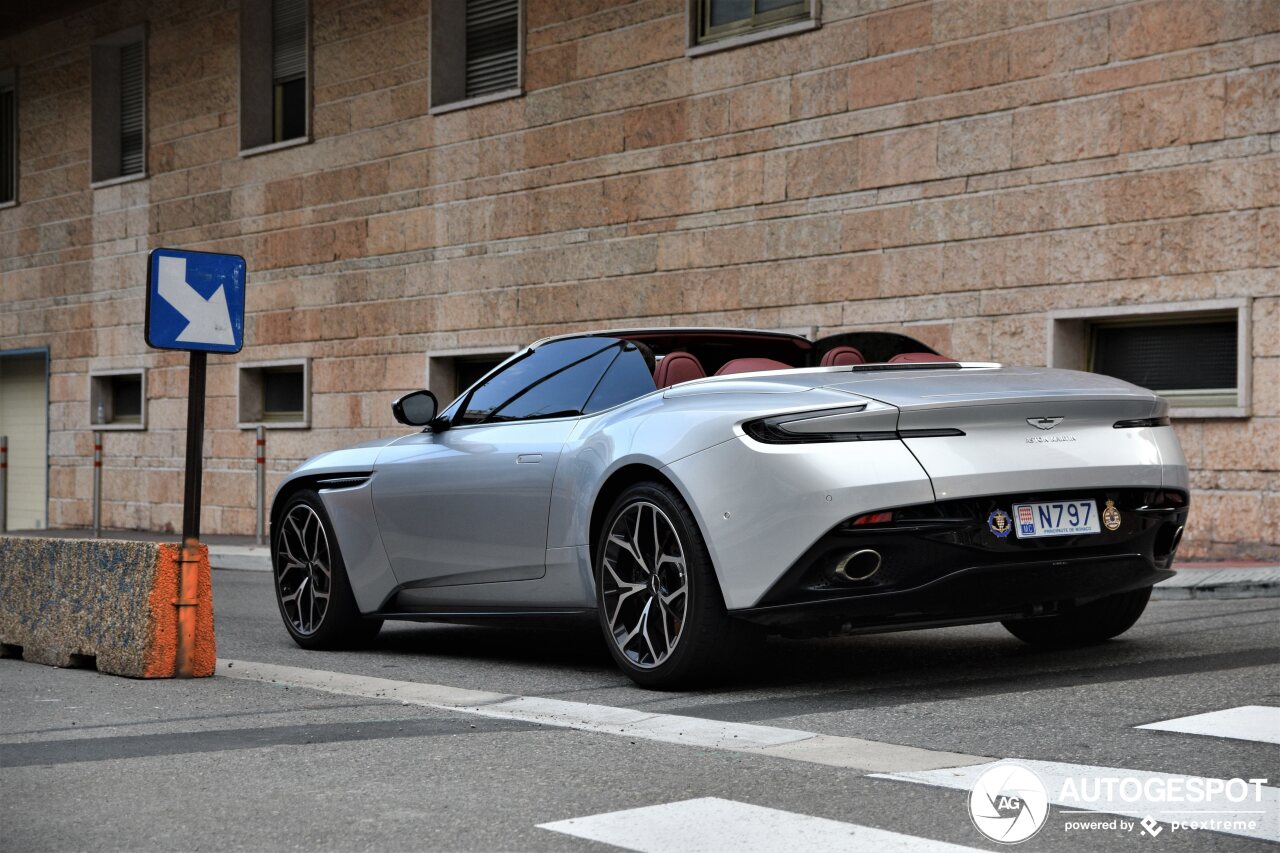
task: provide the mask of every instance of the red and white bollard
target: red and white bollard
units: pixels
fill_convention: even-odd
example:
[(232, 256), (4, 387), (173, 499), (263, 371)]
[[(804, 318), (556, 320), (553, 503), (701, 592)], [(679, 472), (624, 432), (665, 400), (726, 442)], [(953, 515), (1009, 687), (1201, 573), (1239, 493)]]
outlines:
[(255, 443), (256, 449), (255, 461), (256, 469), (256, 540), (259, 545), (265, 544), (266, 531), (265, 516), (266, 509), (265, 504), (265, 430), (263, 426), (257, 426)]
[(0, 532), (4, 532), (8, 529), (6, 525), (7, 517), (7, 479), (8, 457), (8, 437), (0, 434)]
[(102, 456), (102, 433), (96, 430), (93, 434), (94, 447), (93, 464), (93, 497), (92, 512), (93, 538), (100, 538), (101, 528), (101, 496)]

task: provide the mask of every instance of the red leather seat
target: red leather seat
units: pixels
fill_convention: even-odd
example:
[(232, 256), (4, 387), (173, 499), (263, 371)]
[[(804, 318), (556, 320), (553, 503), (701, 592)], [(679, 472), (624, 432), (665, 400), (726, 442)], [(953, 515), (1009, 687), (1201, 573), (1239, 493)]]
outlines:
[(716, 371), (716, 376), (720, 376), (753, 372), (791, 369), (791, 366), (777, 360), (765, 358), (737, 358), (729, 361)]
[(669, 353), (659, 361), (654, 372), (654, 379), (656, 387), (660, 389), (684, 382), (707, 377), (705, 371), (698, 359), (690, 353), (683, 351), (674, 351)]
[(888, 363), (914, 363), (937, 362), (954, 362), (954, 359), (944, 356), (931, 353), (901, 353), (889, 359)]
[(851, 346), (837, 346), (824, 353), (820, 361), (820, 366), (826, 367), (835, 366), (844, 366), (865, 364), (866, 360), (862, 353), (857, 349)]

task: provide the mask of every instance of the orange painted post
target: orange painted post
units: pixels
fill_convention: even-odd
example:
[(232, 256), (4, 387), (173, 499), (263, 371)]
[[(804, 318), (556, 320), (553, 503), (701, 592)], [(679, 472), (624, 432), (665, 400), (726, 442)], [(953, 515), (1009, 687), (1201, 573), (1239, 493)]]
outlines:
[(216, 652), (207, 548), (198, 542), (191, 546), (164, 544), (158, 546), (157, 575), (151, 598), (155, 629), (148, 645), (146, 667), (143, 677), (154, 678), (177, 677), (205, 677), (213, 675), (216, 665)]
[(188, 539), (183, 544), (178, 568), (177, 593), (172, 603), (176, 610), (177, 635), (174, 662), (174, 676), (183, 678), (195, 676), (194, 660), (196, 645), (197, 619), (197, 608), (200, 602), (199, 589), (200, 564), (205, 553), (197, 539)]

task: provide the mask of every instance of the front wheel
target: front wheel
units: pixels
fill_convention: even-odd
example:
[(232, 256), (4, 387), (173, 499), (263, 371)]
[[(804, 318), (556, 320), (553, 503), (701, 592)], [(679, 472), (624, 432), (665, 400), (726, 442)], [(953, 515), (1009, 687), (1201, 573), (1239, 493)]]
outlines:
[(277, 602), (286, 628), (297, 644), (307, 649), (335, 649), (359, 646), (373, 639), (381, 628), (382, 620), (364, 618), (358, 610), (333, 529), (318, 493), (305, 489), (294, 495), (280, 517), (278, 529), (274, 531), (272, 558)]
[(630, 486), (616, 501), (606, 521), (596, 552), (595, 566), (599, 619), (610, 652), (619, 667), (641, 687), (668, 689), (689, 685), (704, 677), (732, 654), (749, 627), (732, 620), (727, 614), (707, 551), (694, 517), (678, 494), (664, 483), (646, 482)]
[(1053, 646), (1085, 645), (1102, 642), (1120, 635), (1133, 626), (1145, 610), (1152, 591), (1151, 586), (1105, 597), (1062, 614), (1040, 618), (1004, 621), (1003, 626), (1016, 637), (1032, 645)]

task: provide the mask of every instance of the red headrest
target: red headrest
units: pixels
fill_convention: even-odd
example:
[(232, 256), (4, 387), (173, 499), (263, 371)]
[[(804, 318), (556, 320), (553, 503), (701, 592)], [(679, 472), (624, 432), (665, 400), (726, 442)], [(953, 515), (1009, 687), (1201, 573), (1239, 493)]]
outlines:
[(791, 369), (791, 366), (776, 360), (765, 358), (737, 358), (727, 362), (714, 374), (718, 376), (754, 372)]
[(833, 366), (844, 366), (866, 364), (865, 358), (859, 350), (850, 346), (837, 346), (824, 353), (820, 361), (820, 366), (826, 367)]
[(954, 359), (944, 356), (931, 353), (901, 353), (890, 358), (888, 363), (913, 363), (936, 362), (954, 362)]
[(659, 361), (654, 372), (654, 380), (657, 388), (665, 388), (676, 384), (706, 377), (705, 371), (698, 359), (690, 353), (683, 351), (672, 351)]

